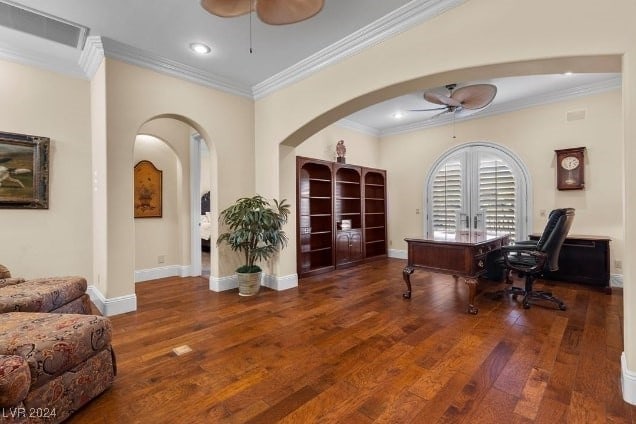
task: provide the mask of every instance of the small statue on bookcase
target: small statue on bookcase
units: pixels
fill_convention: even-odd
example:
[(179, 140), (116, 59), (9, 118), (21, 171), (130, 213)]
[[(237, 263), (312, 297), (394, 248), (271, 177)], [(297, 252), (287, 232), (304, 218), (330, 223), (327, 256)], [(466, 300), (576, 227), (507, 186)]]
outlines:
[(337, 142), (336, 149), (337, 163), (346, 163), (345, 154), (346, 156), (346, 147), (344, 144), (344, 140), (340, 140)]

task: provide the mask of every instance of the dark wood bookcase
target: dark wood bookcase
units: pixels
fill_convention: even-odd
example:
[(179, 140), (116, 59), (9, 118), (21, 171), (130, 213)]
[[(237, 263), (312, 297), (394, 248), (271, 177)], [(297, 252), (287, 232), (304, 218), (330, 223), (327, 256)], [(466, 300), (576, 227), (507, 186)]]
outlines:
[(297, 166), (297, 181), (298, 191), (297, 195), (298, 225), (298, 269), (299, 275), (309, 275), (334, 269), (333, 232), (333, 190), (332, 167), (331, 162), (315, 161), (298, 161)]
[(386, 206), (386, 172), (382, 170), (364, 168), (363, 172), (364, 190), (364, 202), (365, 257), (369, 258), (377, 256), (386, 256), (387, 249)]
[[(386, 257), (387, 251), (386, 210), (386, 172), (382, 170), (303, 157), (297, 157), (297, 213), (298, 217), (297, 234), (298, 244), (297, 259), (299, 276), (304, 277), (344, 267), (353, 266), (371, 259)], [(343, 220), (351, 223), (350, 227), (343, 224)]]

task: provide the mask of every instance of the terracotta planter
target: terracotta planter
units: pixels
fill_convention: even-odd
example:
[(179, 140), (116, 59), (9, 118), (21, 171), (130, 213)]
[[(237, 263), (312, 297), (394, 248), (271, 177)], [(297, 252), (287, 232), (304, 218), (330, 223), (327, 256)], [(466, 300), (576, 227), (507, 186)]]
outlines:
[(237, 277), (238, 281), (239, 291), (239, 295), (244, 296), (251, 296), (257, 294), (260, 288), (262, 275), (262, 272), (252, 273), (242, 273), (236, 272)]

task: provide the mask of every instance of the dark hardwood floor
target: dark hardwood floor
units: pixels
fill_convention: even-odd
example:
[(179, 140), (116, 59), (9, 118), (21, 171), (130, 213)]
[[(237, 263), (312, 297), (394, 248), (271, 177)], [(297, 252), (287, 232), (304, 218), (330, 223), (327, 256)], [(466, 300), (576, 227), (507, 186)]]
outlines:
[[(236, 290), (222, 293), (209, 292), (206, 278), (172, 278), (137, 284), (138, 312), (111, 317), (114, 328), (113, 343), (117, 355), (118, 373), (113, 387), (70, 418), (69, 423), (210, 423), (219, 422), (242, 423), (369, 423), (373, 422), (416, 423), (632, 423), (636, 409), (622, 400), (620, 385), (620, 357), (622, 350), (622, 291), (616, 288), (611, 296), (588, 286), (559, 283), (550, 288), (568, 304), (567, 312), (535, 305), (527, 311), (509, 297), (497, 301), (481, 295), (476, 298), (480, 312), (476, 316), (465, 314), (467, 287), (449, 276), (416, 271), (413, 275), (413, 299), (403, 300), (402, 260), (389, 259), (302, 280), (299, 288), (281, 292), (264, 289), (254, 298), (239, 297)], [(171, 349), (187, 344), (193, 351), (177, 357)], [(483, 283), (484, 291), (497, 287)]]

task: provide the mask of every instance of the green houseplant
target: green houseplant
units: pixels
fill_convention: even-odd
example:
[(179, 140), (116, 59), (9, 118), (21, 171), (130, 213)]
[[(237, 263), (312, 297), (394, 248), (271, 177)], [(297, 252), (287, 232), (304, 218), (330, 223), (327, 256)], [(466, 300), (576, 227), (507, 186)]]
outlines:
[(227, 231), (220, 234), (217, 239), (217, 245), (224, 242), (234, 251), (241, 252), (244, 256), (244, 264), (236, 270), (239, 286), (239, 295), (252, 295), (258, 293), (262, 272), (261, 268), (254, 263), (258, 261), (267, 261), (280, 249), (284, 248), (287, 243), (287, 236), (283, 230), (283, 226), (287, 221), (290, 210), (290, 205), (286, 203), (286, 198), (279, 202), (274, 198), (272, 202), (259, 195), (241, 198), (221, 212), (219, 216), (219, 222)]

